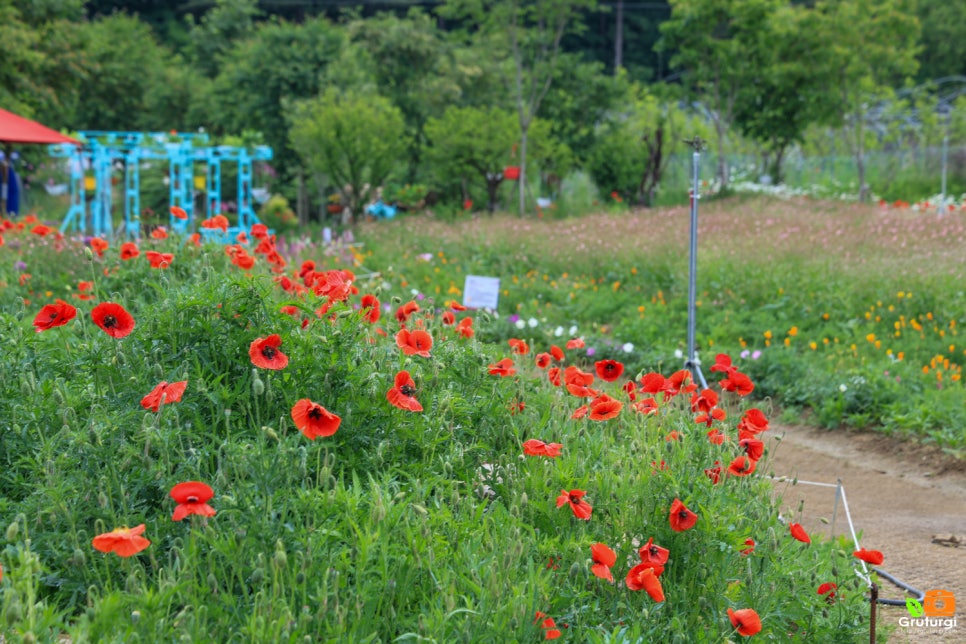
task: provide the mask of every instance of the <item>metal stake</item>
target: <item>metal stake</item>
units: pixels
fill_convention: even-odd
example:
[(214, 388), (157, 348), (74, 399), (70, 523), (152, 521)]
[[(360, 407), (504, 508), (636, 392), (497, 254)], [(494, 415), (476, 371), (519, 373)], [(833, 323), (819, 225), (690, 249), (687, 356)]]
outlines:
[(707, 384), (696, 356), (695, 340), (696, 332), (696, 305), (697, 289), (696, 284), (697, 262), (697, 241), (699, 186), (699, 173), (700, 153), (706, 143), (696, 135), (693, 139), (684, 141), (693, 149), (692, 162), (692, 184), (690, 204), (691, 208), (690, 219), (689, 279), (688, 319), (687, 340), (687, 353), (684, 367), (691, 372), (692, 382), (698, 383), (706, 390)]

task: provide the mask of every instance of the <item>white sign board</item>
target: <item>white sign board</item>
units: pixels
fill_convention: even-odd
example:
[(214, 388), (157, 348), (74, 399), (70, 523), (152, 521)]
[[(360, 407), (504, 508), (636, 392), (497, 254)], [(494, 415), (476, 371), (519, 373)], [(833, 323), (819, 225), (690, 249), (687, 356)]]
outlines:
[(496, 310), (498, 302), (500, 286), (500, 278), (467, 275), (465, 281), (463, 296), (463, 305), (469, 308), (478, 308)]

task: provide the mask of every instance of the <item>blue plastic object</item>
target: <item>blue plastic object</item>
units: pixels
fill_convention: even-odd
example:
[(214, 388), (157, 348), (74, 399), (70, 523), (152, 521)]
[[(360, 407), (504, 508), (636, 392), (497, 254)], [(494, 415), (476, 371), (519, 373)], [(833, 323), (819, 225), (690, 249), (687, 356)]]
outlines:
[(396, 206), (385, 204), (381, 199), (370, 205), (366, 209), (366, 213), (378, 218), (391, 219), (396, 215), (397, 211)]

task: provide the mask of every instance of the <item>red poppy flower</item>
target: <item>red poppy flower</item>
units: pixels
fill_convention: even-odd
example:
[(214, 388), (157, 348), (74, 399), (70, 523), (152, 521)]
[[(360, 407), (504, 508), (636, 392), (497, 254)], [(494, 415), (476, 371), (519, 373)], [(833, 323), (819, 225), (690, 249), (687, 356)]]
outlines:
[(698, 393), (692, 394), (691, 405), (692, 412), (701, 413), (706, 413), (710, 412), (717, 406), (719, 399), (718, 394), (714, 391), (710, 389), (705, 389)]
[(543, 352), (536, 355), (535, 362), (536, 366), (541, 369), (544, 369), (548, 368), (552, 360), (552, 356), (548, 353)]
[(163, 226), (159, 226), (151, 231), (150, 235), (153, 239), (162, 240), (168, 238), (168, 234), (166, 230)]
[(507, 406), (512, 416), (513, 415), (523, 412), (525, 408), (525, 401), (517, 401)]
[(625, 582), (628, 589), (634, 591), (645, 590), (652, 599), (656, 602), (663, 602), (665, 598), (662, 586), (653, 564), (646, 563), (642, 563), (630, 569), (625, 579)]
[(561, 371), (559, 367), (552, 367), (547, 371), (548, 379), (553, 385), (558, 387), (561, 386)]
[(878, 565), (882, 564), (884, 560), (884, 556), (882, 552), (875, 550), (867, 550), (864, 548), (853, 552), (853, 555), (859, 559), (873, 565)]
[(733, 392), (740, 396), (746, 396), (754, 390), (754, 384), (748, 376), (738, 371), (735, 371), (729, 374), (727, 378), (720, 380), (721, 387), (725, 390)]
[(427, 331), (419, 329), (413, 331), (403, 328), (396, 335), (396, 343), (398, 347), (402, 349), (405, 355), (415, 355), (428, 358), (433, 345), (433, 338)]
[(746, 476), (754, 472), (756, 465), (756, 461), (746, 456), (738, 456), (729, 464), (728, 471), (730, 475), (741, 477)]
[(657, 401), (652, 397), (633, 402), (632, 407), (636, 412), (646, 415), (651, 415), (659, 413), (659, 407)]
[(793, 538), (807, 544), (810, 544), (810, 538), (804, 529), (800, 524), (796, 523), (790, 523), (790, 533)]
[(604, 394), (603, 394), (590, 403), (590, 420), (603, 421), (616, 417), (623, 407), (623, 403)]
[(664, 390), (666, 381), (665, 377), (663, 375), (656, 373), (648, 373), (641, 377), (641, 392), (644, 393), (655, 394)]
[(565, 369), (563, 377), (564, 382), (569, 393), (575, 396), (582, 397), (594, 397), (600, 393), (588, 386), (594, 382), (594, 375), (590, 373), (584, 372), (575, 366), (570, 366)]
[(51, 228), (45, 225), (39, 224), (34, 226), (31, 231), (32, 233), (42, 237), (48, 235), (52, 230)]
[(722, 421), (726, 418), (726, 411), (720, 408), (715, 408), (706, 413), (701, 413), (695, 416), (694, 421), (699, 424), (704, 424), (709, 428), (715, 420)]
[(207, 229), (219, 229), (226, 233), (229, 223), (228, 219), (222, 215), (216, 215), (203, 221), (202, 222), (201, 227)]
[(833, 582), (826, 582), (818, 586), (817, 590), (817, 594), (824, 597), (826, 601), (830, 604), (834, 603), (834, 601), (836, 594), (837, 585)]
[(188, 219), (187, 212), (182, 208), (178, 206), (170, 206), (170, 214), (175, 218), (180, 220), (184, 220)]
[(559, 456), (562, 448), (562, 444), (556, 443), (549, 443), (536, 439), (529, 439), (523, 443), (524, 454), (530, 456), (544, 456), (552, 458)]
[(573, 338), (567, 342), (565, 346), (569, 350), (584, 348), (585, 346), (584, 340), (581, 338)]
[(762, 627), (760, 619), (757, 613), (752, 609), (741, 609), (736, 611), (728, 607), (727, 612), (732, 625), (741, 636), (751, 636), (761, 631)]
[(362, 316), (368, 323), (373, 324), (379, 320), (381, 315), (380, 306), (380, 302), (376, 296), (372, 294), (367, 294), (362, 296), (360, 301)]
[(446, 305), (454, 311), (458, 311), (459, 312), (467, 310), (467, 307), (458, 302), (454, 300), (447, 301)]
[(472, 338), (475, 332), (472, 327), (473, 323), (473, 319), (469, 317), (460, 320), (456, 328), (456, 332), (460, 335), (466, 338)]
[(620, 378), (624, 371), (624, 365), (617, 361), (609, 359), (595, 362), (595, 369), (598, 376), (603, 380), (607, 382), (613, 382)]
[(610, 568), (616, 564), (616, 553), (603, 543), (596, 543), (591, 546), (591, 551), (592, 559), (594, 563), (591, 568), (591, 572), (596, 576), (614, 583), (614, 579)]
[(590, 409), (588, 405), (582, 405), (573, 412), (571, 418), (577, 420), (584, 418), (588, 413)]
[(756, 543), (752, 538), (747, 538), (744, 543), (747, 547), (739, 552), (741, 554), (746, 556), (753, 553), (756, 547)]
[(692, 382), (692, 373), (688, 370), (684, 369), (676, 372), (666, 379), (664, 389), (665, 399), (669, 399), (679, 394), (686, 394), (696, 391), (697, 385)]
[(636, 401), (637, 384), (633, 380), (629, 380), (622, 386), (622, 390), (626, 393), (631, 401)]
[(509, 346), (513, 348), (513, 353), (520, 355), (526, 355), (529, 351), (529, 347), (527, 343), (523, 340), (512, 338), (508, 341)]
[(185, 243), (190, 243), (197, 247), (201, 247), (201, 237), (200, 233), (196, 232), (189, 236), (188, 240), (189, 241)]
[(685, 531), (693, 527), (696, 523), (698, 516), (684, 505), (679, 499), (675, 498), (670, 509), (669, 517), (670, 527), (676, 532), (680, 532)]
[(491, 375), (497, 375), (502, 377), (513, 376), (516, 372), (512, 359), (508, 358), (505, 358), (494, 364), (490, 364), (488, 367), (488, 373)]
[(310, 440), (314, 440), (318, 437), (325, 437), (332, 436), (337, 430), (341, 422), (341, 418), (327, 410), (322, 406), (308, 399), (301, 399), (296, 402), (291, 411), (291, 416), (297, 428)]
[(132, 528), (118, 528), (108, 533), (101, 534), (92, 538), (92, 545), (96, 550), (106, 553), (112, 552), (122, 557), (129, 557), (147, 548), (152, 543), (142, 535), (146, 527), (144, 523)]
[(753, 434), (757, 434), (767, 430), (769, 425), (769, 421), (759, 409), (755, 408), (747, 409), (738, 425), (739, 431), (746, 432)]
[(557, 508), (563, 507), (564, 505), (569, 503), (571, 509), (575, 517), (584, 520), (589, 520), (592, 513), (592, 507), (582, 498), (587, 494), (584, 490), (570, 490), (569, 492), (563, 489), (557, 499)]
[(669, 550), (653, 543), (653, 537), (651, 537), (646, 544), (639, 549), (639, 553), (642, 563), (648, 563), (662, 566), (667, 563), (669, 556)]
[(420, 311), (420, 306), (414, 301), (410, 301), (398, 307), (395, 313), (395, 316), (398, 321), (403, 324), (407, 321), (412, 314)]
[(162, 269), (168, 267), (174, 259), (174, 255), (170, 253), (162, 253), (155, 251), (147, 251), (145, 255), (150, 264), (151, 268), (160, 268)]
[(562, 634), (560, 630), (556, 628), (555, 621), (542, 612), (537, 611), (535, 615), (534, 623), (536, 623), (542, 619), (541, 627), (545, 630), (545, 639), (550, 640), (559, 638)]
[(175, 509), (172, 517), (172, 521), (181, 521), (189, 515), (196, 515), (208, 517), (215, 516), (216, 511), (206, 503), (213, 497), (214, 493), (211, 487), (202, 482), (190, 481), (177, 484), (170, 490), (170, 495), (178, 504)]
[(285, 368), (288, 363), (288, 357), (279, 348), (282, 342), (281, 337), (277, 334), (273, 334), (265, 338), (258, 338), (250, 344), (249, 355), (252, 363), (257, 367), (266, 369), (277, 370)]
[(109, 335), (115, 338), (123, 338), (130, 334), (133, 330), (135, 326), (134, 318), (119, 304), (108, 302), (104, 302), (96, 306), (91, 312), (91, 316), (94, 323)]
[(137, 245), (133, 242), (124, 242), (120, 248), (120, 258), (123, 260), (129, 260), (138, 257), (140, 253)]
[(726, 435), (722, 433), (719, 429), (713, 429), (707, 432), (708, 439), (712, 444), (721, 445), (726, 439)]
[(754, 461), (760, 460), (763, 455), (764, 447), (763, 441), (752, 438), (744, 438), (739, 441), (739, 445), (750, 459)]
[(720, 481), (721, 474), (722, 468), (719, 461), (715, 461), (715, 466), (711, 468), (704, 469), (704, 472), (708, 478), (712, 481), (712, 484), (717, 485)]
[(90, 239), (90, 246), (92, 250), (96, 253), (98, 257), (102, 257), (104, 252), (109, 248), (109, 243), (102, 238), (96, 237)]
[(187, 385), (187, 381), (168, 383), (163, 381), (141, 400), (141, 406), (153, 412), (158, 412), (161, 404), (168, 404), (180, 401)]
[(444, 311), (441, 316), (441, 321), (444, 326), (451, 326), (456, 323), (456, 319), (455, 314), (451, 311)]
[(56, 299), (54, 303), (43, 306), (34, 319), (33, 324), (37, 333), (48, 330), (55, 327), (63, 326), (76, 317), (76, 308), (60, 299)]
[(721, 372), (729, 375), (737, 370), (737, 368), (733, 366), (731, 358), (727, 354), (721, 353), (715, 356), (715, 363), (710, 368), (710, 372)]
[(560, 361), (564, 359), (565, 355), (563, 350), (559, 347), (553, 344), (550, 348), (550, 353), (555, 360)]
[(423, 406), (414, 398), (416, 391), (415, 384), (408, 371), (401, 371), (396, 374), (394, 381), (394, 386), (387, 393), (387, 400), (393, 405), (401, 409), (414, 412), (419, 412), (423, 411)]

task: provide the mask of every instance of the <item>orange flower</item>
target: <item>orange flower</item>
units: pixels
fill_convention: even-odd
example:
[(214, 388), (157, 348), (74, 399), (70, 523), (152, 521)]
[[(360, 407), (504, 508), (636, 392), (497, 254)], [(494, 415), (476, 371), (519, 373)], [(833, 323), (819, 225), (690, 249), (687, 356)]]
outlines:
[(596, 373), (601, 379), (607, 382), (613, 382), (620, 378), (624, 370), (624, 365), (617, 361), (608, 359), (608, 360), (597, 361), (595, 364)]
[(408, 371), (401, 371), (396, 374), (394, 381), (394, 386), (387, 393), (387, 400), (393, 405), (401, 409), (414, 412), (419, 412), (423, 411), (423, 406), (414, 398), (416, 391), (415, 384)]
[(252, 362), (256, 367), (267, 369), (278, 370), (285, 368), (288, 363), (288, 357), (280, 351), (281, 339), (278, 334), (273, 334), (265, 338), (258, 338), (250, 344), (249, 355)]
[(544, 456), (552, 458), (559, 456), (562, 448), (562, 444), (556, 443), (549, 443), (536, 439), (529, 439), (523, 443), (524, 454), (530, 456)]
[(665, 598), (662, 586), (655, 570), (654, 564), (646, 563), (642, 563), (630, 569), (625, 579), (625, 582), (628, 589), (634, 591), (645, 590), (652, 599), (656, 602), (663, 602)]
[(187, 381), (182, 381), (170, 383), (163, 381), (141, 400), (141, 406), (153, 412), (158, 412), (161, 404), (168, 404), (180, 401), (187, 385)]
[(54, 304), (48, 304), (43, 307), (34, 318), (33, 325), (37, 334), (55, 327), (63, 326), (76, 317), (76, 308), (60, 299), (56, 299)]
[(488, 367), (488, 373), (491, 375), (497, 375), (501, 377), (505, 377), (515, 375), (516, 371), (513, 362), (511, 358), (505, 358), (494, 364), (490, 364)]
[(109, 335), (115, 338), (123, 338), (130, 334), (133, 330), (135, 326), (134, 318), (120, 305), (115, 303), (105, 302), (96, 306), (91, 312), (92, 319), (96, 325)]
[(596, 543), (591, 546), (591, 550), (592, 558), (594, 563), (591, 568), (591, 572), (596, 576), (614, 583), (614, 579), (610, 568), (616, 563), (616, 553), (603, 543)]
[(133, 242), (124, 242), (120, 248), (120, 258), (123, 260), (129, 260), (138, 257), (140, 253), (138, 246)]
[(216, 215), (203, 221), (201, 225), (203, 228), (210, 229), (220, 229), (224, 232), (226, 232), (229, 224), (227, 218), (222, 215)]
[(415, 355), (428, 358), (433, 344), (433, 338), (427, 331), (419, 329), (412, 331), (402, 328), (396, 335), (396, 343), (398, 347), (402, 349), (405, 355)]
[(332, 436), (337, 430), (341, 422), (341, 418), (327, 410), (322, 406), (306, 398), (296, 402), (291, 411), (291, 416), (297, 428), (310, 440), (314, 440), (318, 437), (325, 437)]
[(92, 250), (96, 253), (98, 257), (102, 257), (105, 250), (109, 249), (109, 243), (105, 240), (99, 237), (95, 237), (90, 240), (90, 246)]
[(215, 516), (216, 511), (206, 503), (215, 495), (211, 487), (204, 483), (192, 481), (177, 484), (170, 490), (170, 495), (178, 504), (175, 509), (172, 517), (172, 521), (180, 521), (190, 515), (196, 515), (208, 517)]
[(864, 562), (874, 565), (879, 565), (883, 563), (884, 557), (882, 552), (875, 550), (867, 550), (864, 548), (853, 552), (853, 555)]
[(698, 518), (696, 514), (687, 508), (679, 499), (675, 498), (670, 509), (669, 517), (670, 527), (676, 532), (686, 531), (694, 526)]
[(147, 548), (151, 542), (142, 536), (146, 527), (144, 523), (132, 528), (118, 528), (110, 532), (99, 535), (92, 539), (92, 545), (96, 550), (106, 553), (113, 552), (122, 557), (129, 557)]
[(793, 538), (807, 544), (810, 544), (810, 538), (804, 529), (800, 524), (796, 523), (790, 523), (790, 533)]
[(182, 208), (178, 206), (170, 206), (170, 213), (173, 217), (177, 219), (184, 220), (188, 219), (187, 212)]
[(562, 490), (557, 499), (557, 508), (563, 507), (565, 504), (569, 504), (575, 517), (584, 520), (590, 520), (593, 508), (582, 498), (586, 495), (586, 491), (574, 489), (570, 491)]
[(752, 609), (741, 609), (736, 611), (728, 607), (727, 612), (732, 625), (741, 636), (751, 636), (761, 631), (762, 627), (760, 619), (757, 613)]
[(722, 433), (719, 429), (713, 429), (707, 432), (708, 439), (712, 444), (721, 445), (726, 439), (726, 435)]

